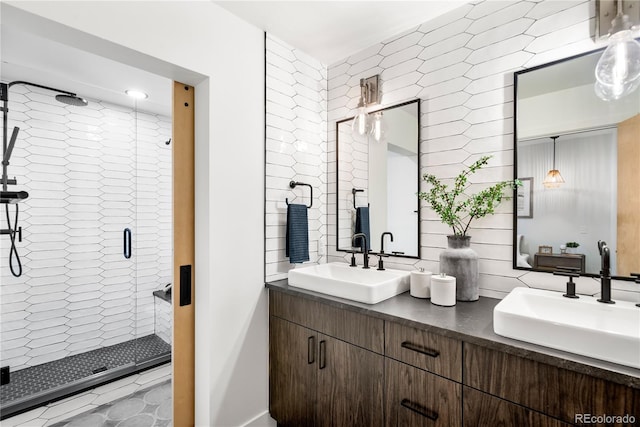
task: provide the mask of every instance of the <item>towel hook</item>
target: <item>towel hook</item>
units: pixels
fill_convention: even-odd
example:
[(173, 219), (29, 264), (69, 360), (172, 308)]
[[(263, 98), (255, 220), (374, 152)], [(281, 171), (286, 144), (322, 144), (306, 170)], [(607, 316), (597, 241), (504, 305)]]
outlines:
[[(354, 209), (357, 209), (356, 204), (356, 193), (360, 192), (364, 192), (364, 189), (360, 189), (352, 188), (353, 201), (353, 205)], [(368, 203), (367, 206), (370, 207), (370, 203)]]
[[(293, 181), (293, 180), (289, 182), (289, 187), (293, 189), (294, 188), (299, 185), (304, 186), (308, 186), (310, 189), (311, 194), (310, 195), (310, 203), (308, 207), (307, 205), (307, 209), (312, 207), (313, 199), (313, 190), (312, 185), (301, 182)], [(289, 205), (288, 200), (286, 197), (285, 201), (287, 205)]]

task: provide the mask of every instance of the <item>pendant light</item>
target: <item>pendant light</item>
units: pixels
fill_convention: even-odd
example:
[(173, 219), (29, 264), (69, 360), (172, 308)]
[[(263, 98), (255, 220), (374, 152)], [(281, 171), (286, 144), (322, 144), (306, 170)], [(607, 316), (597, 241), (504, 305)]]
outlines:
[(550, 138), (553, 140), (553, 167), (547, 174), (543, 182), (544, 187), (552, 189), (553, 188), (559, 188), (561, 184), (565, 182), (559, 171), (557, 170), (555, 165), (556, 149), (556, 140), (559, 136), (554, 136)]
[(598, 62), (595, 71), (596, 80), (595, 91), (598, 97), (606, 101), (617, 100), (633, 92), (640, 87), (640, 43), (633, 38), (632, 25), (628, 15), (622, 13), (622, 0), (617, 0), (617, 15), (611, 22), (611, 28), (609, 32), (609, 45), (604, 52)]

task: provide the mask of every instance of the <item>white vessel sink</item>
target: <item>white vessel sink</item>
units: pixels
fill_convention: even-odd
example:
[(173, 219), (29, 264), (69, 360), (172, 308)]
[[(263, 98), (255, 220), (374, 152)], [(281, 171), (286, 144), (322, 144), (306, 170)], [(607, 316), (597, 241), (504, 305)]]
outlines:
[(374, 304), (402, 293), (408, 291), (410, 283), (410, 272), (390, 269), (378, 271), (375, 266), (364, 270), (362, 266), (352, 267), (345, 263), (328, 263), (289, 270), (288, 281), (290, 286), (314, 291), (369, 304)]
[(640, 369), (640, 308), (630, 302), (618, 301), (614, 304), (599, 303), (596, 298), (581, 295), (579, 299), (563, 298), (562, 293), (528, 288), (516, 288), (495, 307), (493, 316), (495, 333), (507, 337), (624, 365)]

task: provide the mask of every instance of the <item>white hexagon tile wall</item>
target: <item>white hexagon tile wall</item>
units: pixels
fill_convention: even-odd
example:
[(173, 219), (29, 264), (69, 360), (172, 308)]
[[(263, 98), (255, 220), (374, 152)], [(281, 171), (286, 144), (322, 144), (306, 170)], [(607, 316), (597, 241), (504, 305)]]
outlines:
[(314, 201), (308, 212), (309, 229), (310, 263), (326, 263), (326, 246), (327, 222), (326, 200), (327, 178), (326, 67), (318, 61), (272, 36), (267, 34), (266, 45), (266, 180), (266, 231), (265, 251), (266, 255), (265, 277), (267, 281), (286, 279), (288, 270), (294, 267), (285, 256), (286, 198), (292, 203), (309, 204), (309, 191), (307, 187), (289, 188), (289, 182), (293, 180), (310, 184), (313, 188)]
[[(380, 74), (383, 107), (416, 98), (421, 100), (421, 134), (420, 141), (422, 173), (428, 171), (442, 177), (452, 177), (483, 154), (493, 155), (490, 166), (474, 175), (474, 184), (484, 184), (513, 177), (513, 72), (598, 48), (592, 39), (595, 13), (594, 2), (586, 0), (533, 0), (529, 1), (475, 1), (356, 53), (327, 67), (327, 181), (326, 196), (328, 261), (346, 260), (345, 254), (336, 251), (336, 213), (335, 123), (354, 114), (360, 92), (358, 79)], [(477, 222), (472, 231), (474, 249), (480, 254), (481, 295), (503, 298), (513, 287), (524, 286), (560, 290), (564, 288), (564, 279), (545, 274), (512, 269), (512, 208), (510, 203), (504, 203), (497, 214)], [(419, 266), (438, 271), (438, 255), (446, 245), (447, 228), (423, 205), (421, 216), (421, 261), (396, 258), (386, 262), (391, 267), (407, 269)], [(613, 287), (616, 298), (638, 300), (637, 287), (628, 282), (615, 281)], [(580, 277), (578, 287), (583, 293), (594, 294), (600, 290), (597, 280)], [(277, 257), (281, 274), (288, 268), (284, 257)], [(269, 83), (273, 68), (267, 67), (267, 79)], [(267, 138), (267, 152), (274, 143)], [(268, 191), (267, 205), (273, 202)], [(267, 162), (267, 176), (271, 168)]]
[[(23, 240), (18, 246), (24, 270), (22, 277), (12, 277), (8, 267), (8, 238), (0, 238), (0, 287), (1, 361), (16, 370), (154, 333), (153, 291), (171, 281), (171, 148), (164, 143), (171, 137), (171, 118), (136, 112), (132, 109), (90, 99), (87, 107), (62, 106), (48, 91), (18, 85), (11, 89), (9, 128), (20, 127), (20, 136), (14, 150), (9, 172), (18, 179), (19, 187), (29, 192), (30, 197), (21, 204), (20, 225), (23, 229)], [(129, 260), (123, 259), (123, 227), (130, 227), (134, 232), (134, 256)]]

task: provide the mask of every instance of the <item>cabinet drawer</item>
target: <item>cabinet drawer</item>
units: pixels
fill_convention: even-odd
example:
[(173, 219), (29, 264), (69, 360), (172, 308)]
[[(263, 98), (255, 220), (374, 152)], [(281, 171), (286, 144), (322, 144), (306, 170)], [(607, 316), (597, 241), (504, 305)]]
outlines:
[(464, 427), (504, 426), (537, 427), (567, 427), (571, 424), (564, 423), (554, 418), (549, 417), (521, 406), (476, 390), (465, 386), (463, 390), (463, 399)]
[(384, 348), (384, 321), (345, 309), (337, 308), (326, 304), (276, 291), (269, 290), (269, 306), (270, 314), (309, 328), (378, 353), (382, 355)]
[(411, 365), (452, 379), (458, 382), (462, 382), (462, 343), (457, 340), (445, 337), (440, 335), (390, 322), (386, 322), (385, 333), (385, 355)]
[(431, 426), (460, 426), (462, 421), (461, 406), (461, 384), (446, 379), (422, 370), (391, 359), (385, 358), (385, 383), (386, 387), (385, 418), (385, 426), (390, 427)]
[(634, 415), (636, 419), (640, 419), (640, 391), (618, 384), (597, 378), (475, 345), (465, 343), (464, 352), (464, 384), (573, 424), (576, 414)]

